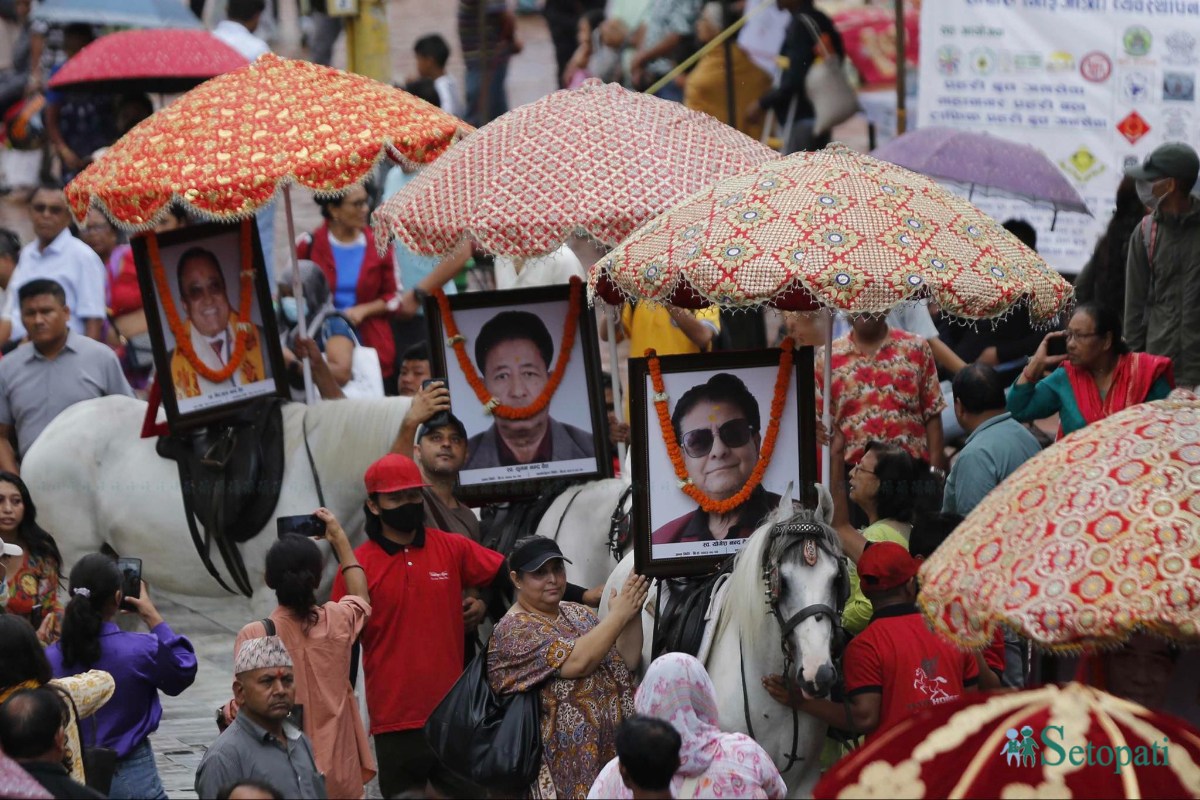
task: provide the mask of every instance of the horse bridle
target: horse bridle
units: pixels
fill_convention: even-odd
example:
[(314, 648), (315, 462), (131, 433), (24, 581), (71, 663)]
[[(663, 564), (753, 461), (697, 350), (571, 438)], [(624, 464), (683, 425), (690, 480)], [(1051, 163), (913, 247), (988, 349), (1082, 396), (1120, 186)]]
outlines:
[(608, 548), (614, 559), (619, 562), (621, 558), (621, 552), (629, 537), (631, 512), (623, 509), (632, 492), (632, 485), (628, 485), (623, 490), (618, 500), (615, 508), (610, 518), (610, 524), (608, 534)]
[[(778, 523), (773, 529), (771, 542), (766, 550), (761, 568), (763, 577), (768, 587), (766, 596), (769, 612), (779, 624), (784, 661), (784, 677), (789, 674), (793, 665), (799, 661), (799, 653), (793, 654), (789, 636), (804, 620), (821, 615), (828, 615), (832, 628), (832, 648), (836, 657), (844, 637), (841, 621), (842, 610), (848, 597), (849, 586), (845, 556), (838, 556), (839, 572), (836, 580), (838, 592), (838, 609), (823, 603), (815, 603), (801, 609), (785, 619), (779, 606), (782, 595), (779, 566), (784, 555), (798, 545), (804, 548), (804, 563), (809, 566), (816, 565), (819, 549), (833, 556), (822, 544), (826, 536), (824, 529), (814, 521)], [(790, 751), (785, 755), (789, 762), (779, 771), (786, 772), (804, 757), (797, 754), (799, 723), (797, 710), (792, 707), (793, 735)], [(739, 660), (741, 672), (745, 719), (749, 736), (755, 738), (751, 718), (743, 654), (739, 638)]]

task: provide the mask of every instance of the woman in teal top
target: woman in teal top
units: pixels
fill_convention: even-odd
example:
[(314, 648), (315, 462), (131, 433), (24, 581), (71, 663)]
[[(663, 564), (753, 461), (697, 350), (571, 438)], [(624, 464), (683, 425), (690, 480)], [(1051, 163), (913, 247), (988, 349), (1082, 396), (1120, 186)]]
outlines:
[[(1014, 418), (1023, 422), (1046, 418), (1058, 412), (1060, 419), (1060, 438), (1132, 405), (1165, 398), (1174, 385), (1171, 359), (1142, 353), (1131, 353), (1122, 337), (1121, 319), (1113, 310), (1097, 303), (1086, 303), (1077, 307), (1066, 330), (1048, 333), (1008, 395), (1007, 408)], [(1067, 343), (1067, 355), (1048, 356), (1049, 342), (1064, 337)], [(1062, 364), (1062, 368), (1039, 380), (1046, 370)]]

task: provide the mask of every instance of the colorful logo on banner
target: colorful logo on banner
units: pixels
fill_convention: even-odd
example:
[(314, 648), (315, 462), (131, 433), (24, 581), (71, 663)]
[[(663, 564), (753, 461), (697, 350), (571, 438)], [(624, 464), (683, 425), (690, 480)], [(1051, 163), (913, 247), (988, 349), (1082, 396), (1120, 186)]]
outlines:
[(1138, 57), (1146, 56), (1150, 51), (1152, 44), (1152, 36), (1149, 30), (1142, 26), (1130, 26), (1124, 33), (1122, 41), (1125, 53), (1131, 56)]
[(1163, 78), (1163, 101), (1186, 102), (1190, 103), (1195, 101), (1195, 73), (1187, 72), (1165, 72)]
[(1126, 104), (1136, 106), (1150, 101), (1151, 76), (1145, 72), (1135, 71), (1123, 75), (1121, 81), (1121, 97)]
[(959, 72), (961, 64), (961, 52), (958, 47), (946, 45), (938, 49), (938, 69), (943, 75), (950, 76), (956, 76)]
[(1197, 63), (1196, 49), (1197, 41), (1194, 36), (1182, 30), (1177, 30), (1168, 35), (1165, 40), (1168, 50), (1166, 61), (1172, 65), (1181, 66), (1190, 66)]
[(1151, 129), (1148, 123), (1135, 110), (1117, 123), (1116, 128), (1130, 144), (1134, 144), (1139, 140), (1149, 133)]
[(1066, 172), (1078, 181), (1083, 182), (1088, 181), (1104, 172), (1106, 167), (1087, 147), (1080, 146), (1069, 158), (1059, 162), (1059, 166)]
[(1112, 75), (1112, 60), (1104, 52), (1094, 51), (1084, 55), (1080, 61), (1080, 73), (1085, 80), (1095, 83), (1103, 83)]

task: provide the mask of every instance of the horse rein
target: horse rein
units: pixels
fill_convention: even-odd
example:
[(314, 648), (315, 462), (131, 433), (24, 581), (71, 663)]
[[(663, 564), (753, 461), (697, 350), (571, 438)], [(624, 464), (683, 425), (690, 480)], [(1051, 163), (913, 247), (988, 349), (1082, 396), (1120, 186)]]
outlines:
[(557, 543), (561, 531), (562, 525), (572, 505), (586, 487), (586, 484), (578, 486), (565, 507), (556, 527), (552, 540)]

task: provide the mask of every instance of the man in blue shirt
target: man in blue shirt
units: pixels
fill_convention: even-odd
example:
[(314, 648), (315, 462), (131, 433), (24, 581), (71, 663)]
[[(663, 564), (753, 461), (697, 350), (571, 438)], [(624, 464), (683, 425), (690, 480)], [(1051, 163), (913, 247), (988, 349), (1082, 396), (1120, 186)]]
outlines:
[(989, 366), (977, 363), (968, 366), (958, 372), (953, 381), (954, 411), (960, 424), (969, 435), (963, 448), (954, 460), (944, 491), (943, 512), (967, 515), (994, 488), (1002, 482), (1024, 462), (1040, 451), (1040, 446), (1032, 434), (1006, 411), (1004, 385), (996, 371)]

